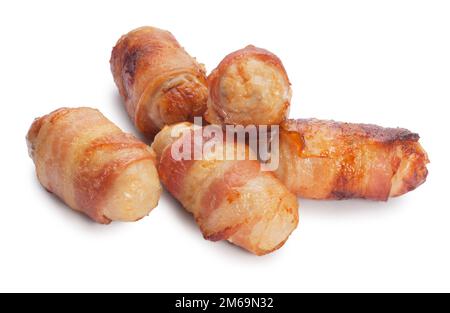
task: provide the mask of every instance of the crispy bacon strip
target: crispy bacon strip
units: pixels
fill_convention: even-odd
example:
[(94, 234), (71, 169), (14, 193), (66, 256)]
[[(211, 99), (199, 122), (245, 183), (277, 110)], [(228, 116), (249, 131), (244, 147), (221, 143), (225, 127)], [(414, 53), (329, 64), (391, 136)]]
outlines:
[[(257, 255), (263, 255), (271, 252), (281, 247), (298, 224), (298, 203), (296, 198), (272, 173), (262, 172), (258, 161), (253, 161), (248, 158), (249, 152), (247, 147), (245, 160), (220, 160), (220, 156), (225, 157), (227, 149), (234, 152), (238, 146), (224, 143), (214, 154), (205, 154), (203, 160), (177, 159), (172, 152), (178, 150), (182, 142), (190, 143), (191, 159), (194, 157), (193, 151), (197, 148), (201, 149), (210, 144), (213, 138), (202, 133), (202, 129), (194, 131), (191, 124), (185, 123), (164, 128), (156, 137), (153, 146), (159, 160), (158, 170), (163, 183), (172, 194), (189, 212), (193, 214), (205, 238), (214, 241), (227, 240)], [(174, 129), (185, 134), (175, 138), (170, 135)], [(193, 141), (193, 134), (197, 134), (203, 139), (201, 143)]]
[(376, 200), (386, 200), (390, 197), (396, 197), (413, 190), (425, 182), (428, 173), (426, 166), (429, 161), (426, 153), (418, 142), (419, 136), (405, 129), (384, 128), (373, 125), (341, 123), (314, 119), (287, 120), (281, 125), (280, 152), (280, 165), (275, 174), (290, 190), (299, 196), (306, 198), (319, 199), (339, 199), (360, 198)]
[(291, 95), (290, 83), (286, 72), (279, 58), (269, 51), (252, 46), (248, 46), (227, 56), (211, 74), (208, 78), (209, 91), (208, 108), (204, 118), (211, 124), (255, 125), (278, 125), (287, 117), (289, 110)]
[(27, 140), (31, 157), (34, 161), (38, 178), (42, 185), (49, 191), (55, 194), (73, 209), (84, 213), (100, 224), (109, 224), (112, 220), (125, 221), (136, 221), (146, 216), (157, 205), (161, 192), (161, 188), (155, 164), (155, 156), (152, 149), (131, 135), (124, 133), (97, 110), (89, 108), (78, 108), (74, 109), (62, 108), (35, 120), (28, 133)]
[(129, 115), (138, 129), (151, 139), (165, 125), (191, 120), (197, 116), (201, 117), (206, 109), (207, 95), (207, 87), (206, 76), (204, 67), (196, 62), (180, 45), (170, 32), (152, 27), (143, 27), (132, 31), (120, 38), (113, 50), (110, 63), (113, 76), (120, 93), (124, 100)]

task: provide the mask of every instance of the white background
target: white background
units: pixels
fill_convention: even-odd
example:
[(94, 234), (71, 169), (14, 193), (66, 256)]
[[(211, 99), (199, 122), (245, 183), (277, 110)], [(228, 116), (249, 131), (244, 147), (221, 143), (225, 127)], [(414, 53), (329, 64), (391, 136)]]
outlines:
[[(209, 291), (213, 292), (232, 291), (415, 291), (450, 290), (450, 260), (449, 149), (448, 144), (450, 93), (450, 7), (448, 1), (220, 1), (41, 1), (2, 1), (0, 5), (0, 134), (1, 138), (0, 271), (0, 289), (6, 291)], [(136, 134), (122, 106), (109, 69), (110, 50), (122, 34), (142, 25), (151, 25), (170, 30), (190, 53), (212, 70), (225, 55), (250, 43), (271, 50), (283, 60), (293, 85), (292, 117), (313, 117), (405, 127), (419, 133), (432, 161), (429, 178), (425, 185), (404, 197), (384, 203), (358, 201), (330, 202), (301, 201), (300, 225), (285, 246), (277, 252), (264, 257), (256, 257), (226, 243), (215, 243), (204, 241), (192, 218), (166, 193), (150, 216), (139, 222), (130, 224), (97, 225), (81, 215), (72, 211), (41, 188), (35, 176), (33, 163), (26, 153), (25, 134), (34, 118), (62, 106), (94, 106), (125, 130)]]

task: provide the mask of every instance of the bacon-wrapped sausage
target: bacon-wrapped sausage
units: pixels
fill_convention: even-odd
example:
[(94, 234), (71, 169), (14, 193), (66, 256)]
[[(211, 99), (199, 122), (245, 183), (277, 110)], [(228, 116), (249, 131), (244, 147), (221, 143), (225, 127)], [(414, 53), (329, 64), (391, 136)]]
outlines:
[[(202, 160), (194, 160), (193, 150), (201, 151), (210, 144), (213, 139), (205, 134), (202, 129), (194, 131), (191, 124), (185, 123), (164, 128), (157, 136), (152, 146), (159, 159), (158, 169), (162, 182), (171, 193), (189, 212), (193, 214), (205, 238), (214, 241), (227, 240), (257, 255), (267, 254), (281, 247), (298, 224), (298, 203), (296, 197), (271, 173), (261, 171), (260, 162), (250, 160), (248, 148), (244, 147), (247, 157), (243, 160), (225, 160), (226, 150), (236, 152), (237, 145), (228, 143), (218, 146), (213, 154), (204, 154)], [(191, 148), (188, 152), (189, 158), (180, 159), (173, 155), (174, 151), (185, 151), (182, 144), (187, 142)], [(174, 128), (178, 134), (184, 130), (184, 134), (176, 138), (171, 136)], [(195, 133), (202, 142), (197, 142), (193, 139)]]
[(277, 125), (286, 119), (289, 111), (291, 91), (289, 79), (280, 59), (269, 51), (252, 46), (248, 46), (227, 56), (211, 74), (208, 78), (209, 91), (208, 108), (204, 118), (211, 124), (253, 125)]
[(38, 178), (41, 184), (49, 191), (55, 194), (73, 209), (84, 213), (99, 223), (107, 224), (113, 220), (124, 221), (136, 221), (146, 216), (157, 205), (161, 191), (158, 175), (154, 162), (155, 155), (152, 149), (131, 135), (124, 133), (97, 110), (89, 108), (79, 108), (73, 109), (63, 108), (35, 120), (28, 133), (27, 138), (30, 155), (35, 164)]
[(151, 27), (143, 27), (132, 31), (120, 38), (113, 50), (110, 63), (113, 76), (120, 93), (124, 100), (127, 111), (137, 128), (148, 137), (151, 138), (165, 125), (191, 120), (197, 116), (202, 116), (206, 109), (207, 95), (207, 85), (205, 69), (183, 49), (172, 34), (167, 31)]
[(419, 136), (405, 129), (384, 128), (373, 125), (341, 123), (312, 119), (304, 120), (289, 120), (281, 125), (280, 152), (280, 166), (275, 172), (277, 177), (294, 193), (304, 198), (321, 199), (337, 199), (360, 198), (376, 200), (386, 200), (390, 197), (400, 196), (416, 188), (426, 181), (427, 173), (426, 165), (429, 161), (426, 153), (418, 142)]

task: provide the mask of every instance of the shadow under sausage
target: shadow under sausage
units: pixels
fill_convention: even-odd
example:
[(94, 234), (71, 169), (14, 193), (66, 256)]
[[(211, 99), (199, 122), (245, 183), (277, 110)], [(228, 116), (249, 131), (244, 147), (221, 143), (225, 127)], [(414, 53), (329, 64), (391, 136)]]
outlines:
[(49, 207), (54, 208), (61, 217), (70, 222), (75, 221), (76, 223), (80, 223), (80, 225), (89, 229), (102, 230), (110, 230), (119, 228), (127, 223), (116, 222), (112, 222), (109, 224), (101, 224), (94, 221), (90, 217), (83, 213), (75, 210), (70, 207), (59, 197), (55, 194), (51, 192), (41, 185), (37, 177), (33, 168), (30, 172), (36, 189), (40, 189), (41, 192), (46, 194), (48, 199), (49, 199), (50, 205), (47, 205), (46, 209)]
[(184, 208), (179, 201), (174, 198), (164, 187), (163, 192), (161, 196), (160, 203), (167, 204), (171, 211), (176, 217), (178, 220), (182, 221), (183, 225), (187, 226), (190, 231), (196, 234), (194, 235), (201, 236), (200, 230), (194, 219), (193, 215)]
[(95, 222), (86, 215), (69, 207), (63, 200), (53, 193), (41, 185), (38, 179), (34, 170), (30, 171), (32, 178), (31, 178), (35, 185), (36, 189), (40, 189), (42, 193), (45, 193), (50, 202), (51, 205), (46, 206), (57, 209), (59, 214), (66, 216), (70, 219), (76, 218), (77, 220), (85, 225), (92, 226), (99, 224)]
[(393, 210), (395, 210), (403, 206), (407, 206), (408, 201), (403, 197), (401, 198), (392, 198), (385, 202), (375, 201), (360, 199), (338, 200), (321, 200), (299, 199), (300, 207), (300, 214), (304, 213), (310, 216), (333, 218), (337, 218), (343, 216), (348, 217), (349, 215), (356, 216), (370, 214), (387, 213)]

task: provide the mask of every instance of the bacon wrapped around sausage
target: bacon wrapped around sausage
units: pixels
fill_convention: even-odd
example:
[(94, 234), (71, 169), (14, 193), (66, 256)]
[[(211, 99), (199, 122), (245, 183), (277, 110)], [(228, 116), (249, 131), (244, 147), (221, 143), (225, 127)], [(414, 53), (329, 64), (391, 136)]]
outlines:
[(252, 46), (248, 46), (227, 56), (211, 74), (208, 78), (209, 91), (208, 108), (204, 118), (211, 124), (253, 125), (277, 125), (286, 119), (289, 112), (291, 93), (290, 83), (286, 72), (279, 58), (269, 51)]
[(413, 190), (425, 182), (428, 172), (426, 166), (429, 161), (426, 153), (419, 143), (419, 136), (405, 129), (384, 128), (373, 125), (342, 123), (313, 119), (286, 120), (281, 126), (280, 149), (280, 166), (274, 173), (289, 189), (300, 197), (316, 199), (339, 199), (360, 198), (385, 201), (390, 197), (396, 197)]
[[(211, 154), (205, 153), (201, 159), (194, 160), (193, 150), (201, 151), (214, 140), (202, 130), (193, 130), (192, 124), (184, 123), (165, 128), (157, 135), (152, 146), (158, 156), (159, 162), (158, 169), (162, 182), (169, 191), (189, 212), (193, 214), (205, 238), (214, 241), (227, 240), (257, 255), (263, 255), (271, 252), (281, 247), (298, 224), (298, 203), (296, 198), (272, 173), (262, 172), (260, 163), (255, 160), (250, 160), (248, 148), (245, 148), (247, 157), (242, 160), (225, 160), (225, 151), (232, 151), (232, 156), (237, 148), (235, 144), (225, 143)], [(183, 150), (182, 142), (190, 143), (191, 150), (187, 159), (180, 159), (174, 156), (174, 152)], [(201, 142), (194, 142), (194, 134), (202, 138)]]
[(34, 162), (36, 167), (37, 176), (41, 184), (50, 192), (55, 194), (74, 210), (84, 213), (98, 223), (107, 224), (112, 221), (136, 221), (146, 216), (157, 205), (161, 192), (161, 188), (154, 161), (155, 156), (152, 149), (131, 135), (124, 133), (97, 110), (89, 108), (78, 108), (74, 109), (62, 108), (35, 120), (28, 133), (27, 138), (30, 155)]
[(137, 128), (148, 137), (152, 139), (163, 126), (185, 121), (190, 121), (197, 116), (201, 117), (206, 109), (207, 97), (207, 84), (205, 70), (199, 63), (184, 50), (170, 32), (152, 27), (143, 27), (132, 31), (121, 37), (113, 49), (110, 63), (112, 72), (115, 82), (124, 101), (127, 111)]

